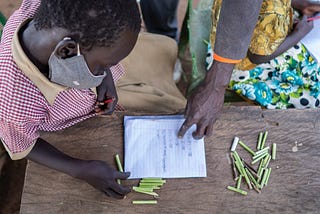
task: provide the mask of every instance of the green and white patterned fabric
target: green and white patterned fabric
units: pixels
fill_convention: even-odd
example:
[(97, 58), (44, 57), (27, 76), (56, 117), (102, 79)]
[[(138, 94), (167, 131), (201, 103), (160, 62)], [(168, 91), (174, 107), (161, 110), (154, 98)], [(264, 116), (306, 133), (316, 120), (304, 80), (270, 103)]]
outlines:
[(269, 109), (277, 109), (298, 108), (298, 109), (319, 107), (320, 93), (320, 68), (319, 63), (316, 62), (303, 45), (299, 43), (278, 57), (266, 63), (259, 65), (251, 70), (244, 71), (238, 70), (234, 70), (229, 87), (238, 94), (260, 105)]
[[(286, 52), (267, 63), (261, 64), (251, 70), (234, 70), (229, 85), (229, 89), (235, 92), (247, 100), (251, 101), (268, 109), (280, 109), (295, 108), (299, 109), (310, 108), (315, 108), (320, 106), (320, 65), (310, 54), (303, 44), (299, 43)], [(208, 55), (206, 60), (207, 68), (208, 69), (212, 63), (212, 51), (209, 43), (208, 48)]]

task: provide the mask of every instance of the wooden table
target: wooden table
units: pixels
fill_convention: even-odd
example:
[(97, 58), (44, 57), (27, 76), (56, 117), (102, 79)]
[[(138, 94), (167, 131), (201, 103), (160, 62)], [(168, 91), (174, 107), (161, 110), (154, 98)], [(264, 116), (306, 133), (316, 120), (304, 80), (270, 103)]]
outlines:
[[(273, 110), (261, 110), (259, 107), (250, 107), (225, 107), (223, 116), (215, 123), (215, 132), (213, 136), (205, 139), (207, 168), (207, 178), (168, 179), (166, 184), (158, 192), (160, 196), (157, 205), (132, 205), (131, 201), (135, 199), (148, 199), (151, 197), (131, 192), (125, 200), (110, 199), (87, 184), (66, 175), (31, 162), (27, 166), (25, 181), (21, 205), (21, 213), (161, 213), (292, 213), (320, 213), (320, 110), (287, 110), (283, 111)], [(122, 154), (123, 150), (123, 139), (122, 116), (111, 117), (96, 117), (60, 132), (42, 134), (42, 137), (70, 155), (86, 159), (102, 159), (115, 166), (113, 155), (117, 153)], [(241, 188), (248, 191), (248, 196), (243, 196), (225, 189), (229, 185), (234, 185), (231, 168), (227, 158), (233, 137), (237, 136), (249, 146), (255, 149), (258, 133), (266, 130), (270, 131), (266, 144), (277, 143), (277, 159), (271, 162), (272, 173), (268, 185), (259, 194), (253, 190), (248, 190), (244, 183)], [(248, 153), (238, 145), (237, 150), (241, 156), (245, 157)], [(138, 184), (137, 180), (124, 181), (129, 185)]]

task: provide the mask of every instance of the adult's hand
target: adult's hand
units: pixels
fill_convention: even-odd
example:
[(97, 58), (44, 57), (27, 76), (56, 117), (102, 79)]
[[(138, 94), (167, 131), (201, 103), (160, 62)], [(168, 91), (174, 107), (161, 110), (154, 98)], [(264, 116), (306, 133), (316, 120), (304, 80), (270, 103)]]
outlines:
[(215, 122), (220, 116), (224, 101), (225, 90), (229, 83), (234, 65), (220, 62), (214, 61), (212, 67), (208, 72), (203, 84), (198, 87), (188, 100), (185, 115), (186, 120), (181, 127), (178, 134), (179, 137), (183, 137), (186, 132), (193, 124), (197, 124), (197, 128), (193, 135), (194, 138), (197, 139), (204, 137), (204, 135), (209, 136), (213, 133), (213, 126)]
[(106, 70), (107, 74), (106, 76), (100, 85), (96, 88), (97, 90), (97, 100), (95, 108), (96, 113), (101, 114), (112, 114), (116, 105), (118, 101), (118, 98), (114, 82), (111, 71), (108, 68), (107, 72)]

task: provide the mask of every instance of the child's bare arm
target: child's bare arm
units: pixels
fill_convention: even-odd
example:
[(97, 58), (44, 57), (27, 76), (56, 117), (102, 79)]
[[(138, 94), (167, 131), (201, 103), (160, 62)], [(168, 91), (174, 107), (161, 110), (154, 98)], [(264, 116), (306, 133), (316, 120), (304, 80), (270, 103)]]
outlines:
[(307, 16), (303, 16), (302, 20), (298, 22), (295, 26), (294, 30), (289, 34), (283, 42), (273, 54), (267, 56), (254, 54), (249, 51), (248, 52), (248, 56), (251, 62), (256, 63), (254, 64), (259, 64), (267, 62), (273, 59), (283, 53), (296, 44), (308, 33), (312, 30), (313, 26), (313, 22), (311, 21), (307, 21)]
[(126, 194), (130, 192), (130, 188), (119, 185), (116, 181), (116, 179), (125, 179), (131, 174), (127, 173), (121, 173), (107, 165), (105, 162), (96, 160), (83, 160), (74, 158), (67, 155), (63, 153), (48, 143), (44, 139), (39, 138), (31, 152), (28, 154), (27, 159), (38, 163), (67, 174), (74, 177), (85, 181), (97, 189), (103, 192), (107, 195), (116, 198), (123, 198)]

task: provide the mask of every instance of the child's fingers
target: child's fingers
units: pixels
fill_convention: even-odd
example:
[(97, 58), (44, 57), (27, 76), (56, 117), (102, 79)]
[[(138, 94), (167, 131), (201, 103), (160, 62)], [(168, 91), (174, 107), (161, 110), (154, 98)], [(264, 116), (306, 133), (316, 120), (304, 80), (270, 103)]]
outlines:
[(104, 111), (104, 114), (112, 114), (112, 112), (113, 112), (116, 105), (116, 102), (114, 101), (112, 101), (110, 102), (106, 104), (105, 103), (106, 107)]
[(115, 174), (115, 178), (124, 180), (128, 178), (130, 176), (130, 172), (121, 172), (117, 171)]
[(120, 199), (124, 198), (125, 195), (124, 194), (120, 194), (109, 188), (105, 190), (104, 191), (104, 192), (107, 196), (115, 198)]
[(123, 195), (127, 195), (131, 190), (131, 188), (127, 186), (119, 185), (116, 181), (115, 184), (112, 188), (112, 190), (118, 194)]
[(105, 99), (107, 100), (101, 101), (97, 101), (95, 107), (95, 112), (99, 114), (103, 114), (105, 115), (112, 114), (117, 103), (117, 99), (114, 97), (110, 98)]

